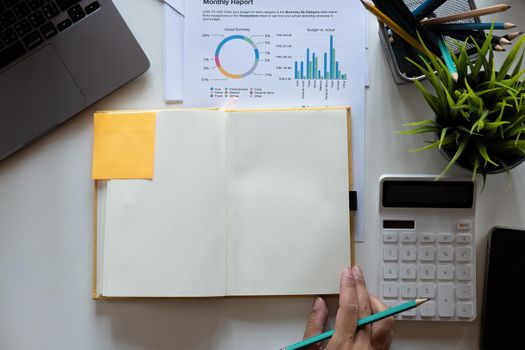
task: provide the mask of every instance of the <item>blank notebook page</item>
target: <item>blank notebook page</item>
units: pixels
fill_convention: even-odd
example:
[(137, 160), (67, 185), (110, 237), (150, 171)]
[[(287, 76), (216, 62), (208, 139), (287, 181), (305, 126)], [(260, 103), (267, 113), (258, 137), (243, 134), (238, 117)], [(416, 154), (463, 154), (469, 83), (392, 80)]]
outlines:
[(154, 180), (113, 180), (108, 182), (104, 234), (103, 289), (102, 294), (106, 296), (223, 296), (225, 292), (225, 215), (225, 114), (218, 111), (165, 111), (157, 113)]
[(266, 295), (329, 294), (338, 293), (340, 273), (350, 262), (347, 127), (347, 110), (343, 109), (325, 110), (254, 112), (229, 112), (226, 129), (227, 187), (227, 295)]

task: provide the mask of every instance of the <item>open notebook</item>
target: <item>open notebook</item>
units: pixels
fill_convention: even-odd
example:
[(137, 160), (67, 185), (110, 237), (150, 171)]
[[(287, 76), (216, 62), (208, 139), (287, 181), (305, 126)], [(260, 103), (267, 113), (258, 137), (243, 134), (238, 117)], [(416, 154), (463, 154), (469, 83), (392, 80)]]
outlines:
[[(96, 205), (94, 297), (191, 297), (273, 295), (338, 294), (340, 271), (350, 263), (349, 202), (349, 153), (348, 140), (350, 111), (346, 108), (285, 110), (167, 110), (151, 112), (147, 115), (155, 119), (153, 175), (151, 179), (113, 179), (96, 181)], [(102, 112), (94, 117), (117, 122), (124, 117), (133, 117), (136, 112)], [(95, 155), (112, 153), (107, 143), (97, 145), (97, 125), (95, 120)]]

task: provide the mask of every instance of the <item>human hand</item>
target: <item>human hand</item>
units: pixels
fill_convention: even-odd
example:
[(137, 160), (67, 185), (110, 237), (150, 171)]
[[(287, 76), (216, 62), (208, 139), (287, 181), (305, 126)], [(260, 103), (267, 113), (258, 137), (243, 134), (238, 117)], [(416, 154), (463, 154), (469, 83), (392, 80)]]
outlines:
[[(324, 349), (329, 350), (389, 350), (392, 338), (393, 318), (390, 317), (357, 329), (357, 320), (384, 310), (386, 306), (377, 298), (368, 294), (363, 274), (358, 265), (352, 268), (348, 267), (342, 272), (340, 284), (339, 307), (336, 317), (334, 334)], [(305, 330), (304, 339), (309, 338), (324, 332), (328, 317), (328, 310), (325, 301), (317, 296)], [(320, 350), (322, 344), (315, 344), (307, 349), (311, 350)]]

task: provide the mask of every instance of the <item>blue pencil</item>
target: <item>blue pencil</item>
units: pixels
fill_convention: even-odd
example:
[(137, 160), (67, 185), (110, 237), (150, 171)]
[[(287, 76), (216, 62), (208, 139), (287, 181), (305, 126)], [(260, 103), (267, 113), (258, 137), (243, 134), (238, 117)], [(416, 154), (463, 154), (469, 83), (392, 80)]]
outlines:
[(437, 36), (437, 42), (443, 57), (448, 70), (453, 80), (456, 81), (458, 80), (458, 74), (454, 62), (448, 49), (442, 37), (441, 36)]
[(503, 30), (513, 28), (516, 26), (511, 23), (506, 23), (498, 22), (496, 23), (461, 23), (445, 24), (429, 25), (428, 29), (435, 31), (438, 30), (442, 31), (451, 30), (490, 30), (493, 24), (495, 30)]
[[(394, 315), (408, 310), (416, 307), (420, 305), (429, 300), (430, 299), (416, 299), (387, 309), (383, 311), (364, 318), (359, 320), (358, 319), (357, 327), (361, 327), (363, 326), (380, 320)], [(313, 337), (285, 347), (280, 350), (296, 350), (301, 349), (314, 344), (318, 342), (323, 341), (332, 337), (334, 333), (334, 329), (329, 331)]]
[(420, 20), (424, 18), (430, 14), (439, 7), (445, 2), (448, 0), (426, 0), (416, 8), (412, 11), (412, 13), (416, 18), (416, 19)]

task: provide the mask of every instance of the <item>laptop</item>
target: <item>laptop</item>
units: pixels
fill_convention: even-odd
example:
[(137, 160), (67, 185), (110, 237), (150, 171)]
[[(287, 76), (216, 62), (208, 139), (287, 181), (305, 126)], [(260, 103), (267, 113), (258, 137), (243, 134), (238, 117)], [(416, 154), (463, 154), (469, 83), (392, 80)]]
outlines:
[(26, 145), (34, 141), (90, 105), (149, 69), (149, 61), (115, 7), (111, 0), (0, 0), (0, 161)]

